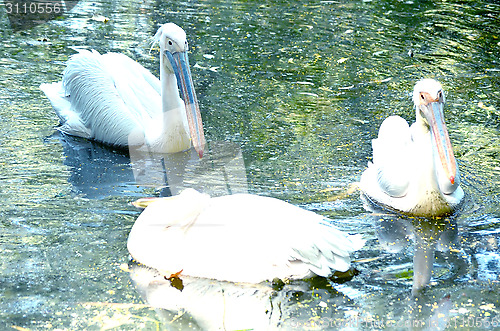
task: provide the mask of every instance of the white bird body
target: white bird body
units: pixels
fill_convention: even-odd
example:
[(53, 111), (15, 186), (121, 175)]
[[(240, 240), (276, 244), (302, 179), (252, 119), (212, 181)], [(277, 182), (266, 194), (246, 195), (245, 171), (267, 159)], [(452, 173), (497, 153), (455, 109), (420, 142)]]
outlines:
[[(152, 151), (164, 153), (173, 153), (189, 149), (192, 143), (199, 152), (205, 143), (198, 106), (187, 62), (187, 44), (184, 31), (173, 23), (167, 23), (160, 28), (155, 36), (160, 45), (160, 80), (139, 64), (125, 55), (116, 53), (100, 54), (96, 51), (81, 50), (70, 58), (61, 83), (41, 84), (40, 88), (45, 92), (61, 121), (59, 130), (67, 134), (92, 139), (123, 148), (129, 146), (143, 146)], [(180, 88), (185, 101), (179, 95), (178, 86)], [(169, 63), (174, 60), (180, 63)]]
[(179, 272), (183, 275), (236, 282), (257, 283), (275, 278), (286, 279), (296, 279), (309, 277), (314, 275), (329, 276), (333, 270), (346, 271), (350, 264), (349, 254), (363, 246), (364, 242), (359, 235), (348, 235), (333, 227), (321, 216), (277, 199), (248, 194), (237, 194), (213, 198), (188, 188), (176, 197), (157, 199), (146, 208), (135, 222), (128, 239), (128, 250), (136, 261), (158, 270), (163, 274), (168, 276)]
[(441, 216), (451, 213), (459, 204), (465, 194), (460, 186), (460, 177), (447, 132), (442, 111), (442, 106), (444, 99), (441, 86), (438, 82), (429, 79), (418, 82), (414, 91), (414, 100), (417, 111), (416, 122), (410, 127), (405, 120), (398, 116), (389, 116), (382, 124), (380, 128), (378, 138), (372, 141), (373, 155), (373, 160), (362, 175), (360, 185), (362, 192), (371, 200), (382, 205), (416, 216)]

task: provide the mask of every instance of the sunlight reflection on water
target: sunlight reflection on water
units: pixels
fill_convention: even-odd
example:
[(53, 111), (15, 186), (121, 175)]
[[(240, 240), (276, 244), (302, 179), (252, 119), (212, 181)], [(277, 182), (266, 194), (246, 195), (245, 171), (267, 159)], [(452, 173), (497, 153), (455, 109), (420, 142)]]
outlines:
[[(110, 327), (155, 328), (158, 322), (168, 323), (143, 304), (122, 265), (128, 263), (126, 237), (139, 212), (127, 203), (141, 196), (162, 194), (159, 185), (138, 185), (128, 155), (85, 142), (66, 143), (52, 134), (58, 119), (38, 87), (43, 82), (58, 81), (74, 45), (126, 53), (158, 75), (157, 49), (150, 53), (150, 39), (160, 22), (173, 21), (186, 30), (190, 44), (190, 61), (209, 142), (231, 142), (240, 148), (249, 192), (281, 198), (329, 217), (335, 225), (349, 231), (362, 233), (369, 242), (354, 258), (360, 274), (345, 283), (312, 284), (304, 281), (294, 285), (306, 288), (292, 304), (308, 304), (307, 309), (298, 308), (289, 316), (311, 319), (314, 313), (334, 319), (346, 318), (348, 312), (365, 319), (383, 316), (396, 321), (410, 317), (428, 320), (439, 306), (452, 324), (463, 317), (498, 318), (499, 269), (495, 261), (499, 253), (499, 112), (500, 102), (498, 5), (484, 1), (463, 3), (444, 1), (409, 3), (383, 1), (373, 2), (329, 2), (262, 4), (251, 2), (140, 2), (82, 2), (64, 18), (15, 34), (2, 25), (2, 80), (0, 84), (0, 171), (2, 276), (1, 325), (8, 327), (82, 329)], [(422, 308), (415, 307), (411, 294), (415, 243), (406, 239), (398, 251), (386, 251), (378, 232), (381, 220), (398, 219), (398, 215), (367, 213), (357, 192), (346, 193), (363, 171), (371, 154), (371, 143), (383, 119), (395, 113), (412, 122), (414, 115), (409, 94), (417, 78), (433, 77), (443, 82), (447, 95), (445, 118), (463, 177), (467, 200), (456, 218), (458, 246), (447, 255), (437, 251), (430, 287), (419, 297)], [(91, 19), (95, 13), (111, 19), (106, 23)]]

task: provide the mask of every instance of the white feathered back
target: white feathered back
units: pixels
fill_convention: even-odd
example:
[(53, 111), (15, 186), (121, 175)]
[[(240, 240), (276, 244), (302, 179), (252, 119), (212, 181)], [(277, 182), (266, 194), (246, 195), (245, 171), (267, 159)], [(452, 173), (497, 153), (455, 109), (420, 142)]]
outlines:
[(363, 246), (364, 240), (358, 235), (349, 235), (340, 231), (323, 220), (322, 216), (277, 199), (247, 194), (238, 194), (212, 198), (192, 190), (187, 190), (175, 197), (157, 200), (147, 207), (136, 221), (129, 235), (128, 248), (132, 256), (139, 262), (159, 270), (168, 275), (182, 271), (184, 275), (239, 282), (257, 283), (277, 277), (294, 279), (308, 277), (315, 275), (328, 276), (335, 270), (346, 271), (350, 264), (349, 254)]
[[(78, 54), (72, 56), (63, 75), (62, 87), (71, 104), (71, 110), (91, 132), (91, 138), (119, 146), (127, 146), (129, 135), (135, 128), (144, 128), (156, 112), (161, 112), (161, 99), (159, 93), (159, 80), (137, 63), (124, 55), (116, 53), (101, 55), (96, 51), (81, 50)], [(61, 130), (70, 134), (77, 135), (72, 128), (71, 122), (63, 122)]]

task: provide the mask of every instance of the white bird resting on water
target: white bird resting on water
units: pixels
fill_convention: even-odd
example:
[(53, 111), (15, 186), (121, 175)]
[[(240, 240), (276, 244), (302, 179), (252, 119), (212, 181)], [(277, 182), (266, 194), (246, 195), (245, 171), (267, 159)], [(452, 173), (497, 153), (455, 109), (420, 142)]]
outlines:
[(186, 189), (177, 197), (140, 199), (136, 205), (148, 205), (136, 221), (129, 235), (127, 247), (131, 255), (136, 261), (157, 270), (166, 277), (177, 274), (235, 282), (257, 283), (275, 278), (284, 279), (300, 279), (317, 275), (327, 277), (335, 271), (347, 271), (350, 266), (350, 253), (359, 249), (365, 244), (360, 235), (348, 235), (335, 228), (322, 216), (277, 199), (248, 194), (236, 194), (212, 198), (193, 189)]
[(378, 138), (372, 141), (373, 155), (373, 162), (369, 162), (368, 167), (361, 176), (360, 189), (369, 200), (382, 205), (414, 216), (431, 217), (447, 215), (451, 213), (458, 207), (464, 196), (464, 192), (460, 186), (460, 175), (444, 120), (443, 107), (445, 100), (443, 89), (440, 83), (432, 79), (424, 79), (416, 83), (413, 94), (413, 99), (416, 110), (416, 121), (410, 128), (406, 121), (398, 116), (391, 116), (384, 120), (379, 131)]
[(95, 51), (81, 50), (71, 57), (63, 74), (62, 82), (40, 85), (41, 90), (47, 95), (61, 122), (60, 131), (67, 134), (96, 140), (111, 145), (123, 148), (129, 146), (139, 147), (144, 146), (147, 150), (162, 153), (174, 153), (188, 149), (193, 145), (201, 158), (205, 142), (200, 112), (190, 72), (188, 58), (188, 45), (185, 32), (172, 22), (161, 26), (154, 37), (160, 47), (160, 81), (140, 64), (122, 54), (110, 53), (102, 55)]

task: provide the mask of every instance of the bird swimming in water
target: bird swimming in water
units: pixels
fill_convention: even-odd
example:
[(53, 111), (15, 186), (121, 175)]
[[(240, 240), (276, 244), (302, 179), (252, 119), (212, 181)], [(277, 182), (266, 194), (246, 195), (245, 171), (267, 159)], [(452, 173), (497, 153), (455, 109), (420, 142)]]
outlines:
[(131, 255), (136, 261), (159, 271), (166, 277), (181, 275), (235, 282), (256, 283), (276, 278), (283, 279), (300, 279), (317, 275), (327, 277), (336, 270), (347, 271), (350, 266), (350, 254), (364, 246), (364, 241), (360, 235), (349, 235), (335, 228), (323, 217), (315, 213), (274, 198), (248, 194), (236, 194), (212, 198), (193, 189), (186, 189), (177, 197), (140, 199), (135, 206), (148, 205), (135, 222), (129, 235), (127, 247)]
[(201, 117), (188, 62), (188, 46), (185, 31), (171, 22), (160, 26), (154, 38), (160, 45), (160, 80), (141, 65), (125, 55), (117, 53), (100, 54), (96, 51), (81, 50), (71, 57), (64, 72), (61, 82), (40, 85), (41, 90), (47, 95), (61, 122), (60, 131), (67, 134), (95, 140), (114, 146), (122, 148), (133, 146), (137, 148), (143, 146), (149, 151), (161, 153), (174, 153), (189, 149), (192, 144), (201, 158), (205, 141)]
[(391, 116), (384, 120), (379, 130), (378, 138), (372, 141), (373, 155), (373, 161), (368, 163), (368, 167), (361, 176), (360, 189), (369, 200), (377, 204), (394, 209), (413, 216), (430, 217), (444, 216), (453, 212), (458, 207), (464, 196), (464, 192), (460, 186), (460, 174), (448, 134), (444, 119), (443, 108), (445, 101), (445, 96), (441, 84), (433, 79), (423, 79), (416, 83), (413, 93), (413, 100), (416, 111), (416, 121), (410, 127), (406, 121), (398, 116)]

